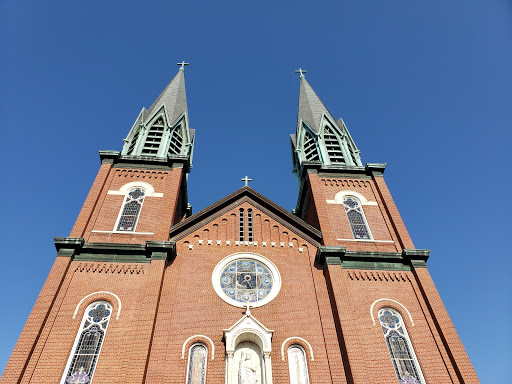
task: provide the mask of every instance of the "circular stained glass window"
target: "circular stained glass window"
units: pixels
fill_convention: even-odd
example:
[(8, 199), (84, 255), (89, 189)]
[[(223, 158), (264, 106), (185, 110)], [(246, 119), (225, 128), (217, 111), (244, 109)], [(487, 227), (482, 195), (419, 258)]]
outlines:
[(240, 307), (245, 306), (248, 302), (253, 307), (263, 305), (267, 303), (275, 297), (280, 287), (280, 278), (276, 268), (270, 261), (258, 255), (245, 253), (230, 256), (221, 261), (215, 269), (212, 278), (214, 287), (221, 298), (229, 303)]

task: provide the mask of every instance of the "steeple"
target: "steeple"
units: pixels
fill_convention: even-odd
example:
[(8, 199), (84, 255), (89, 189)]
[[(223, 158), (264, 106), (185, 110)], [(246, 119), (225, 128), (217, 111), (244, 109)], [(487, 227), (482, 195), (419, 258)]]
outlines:
[(308, 82), (303, 74), (306, 71), (300, 70), (300, 88), (296, 134), (291, 134), (291, 139), (293, 163), (293, 171), (299, 179), (301, 179), (302, 169), (305, 162), (319, 163), (323, 166), (342, 166), (347, 167), (362, 166), (358, 150), (346, 126), (341, 118), (337, 122), (325, 106)]
[(194, 130), (189, 129), (188, 112), (185, 86), (184, 69), (185, 63), (179, 63), (181, 67), (176, 75), (151, 106), (148, 110), (142, 109), (124, 142), (122, 156), (145, 156), (161, 158), (166, 158), (170, 156), (192, 156), (194, 136)]

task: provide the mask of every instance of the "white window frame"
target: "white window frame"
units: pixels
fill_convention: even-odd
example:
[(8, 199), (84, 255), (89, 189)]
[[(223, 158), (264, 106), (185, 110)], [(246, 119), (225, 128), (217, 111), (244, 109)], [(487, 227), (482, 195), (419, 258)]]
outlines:
[[(126, 193), (124, 194), (123, 203), (119, 212), (115, 225), (113, 229), (113, 232), (118, 233), (132, 233), (136, 232), (136, 229), (138, 225), (140, 216), (141, 216), (142, 208), (145, 201), (148, 196), (146, 190), (143, 186), (135, 185), (126, 190)], [(144, 198), (140, 206), (136, 221), (134, 226), (132, 230), (128, 231), (121, 231), (117, 230), (120, 221), (127, 201), (126, 201), (128, 196), (130, 192), (131, 192), (137, 189), (141, 189), (144, 193)]]
[(113, 306), (111, 303), (105, 300), (97, 300), (88, 305), (85, 311), (79, 328), (68, 359), (61, 381), (61, 384), (67, 384), (66, 381), (67, 375), (77, 348), (80, 338), (84, 330), (84, 324), (88, 317), (88, 313), (92, 308), (94, 306), (101, 304), (105, 304), (109, 306), (110, 313), (104, 332), (103, 339), (101, 343), (100, 348), (98, 352), (98, 357), (93, 370), (89, 383), (90, 384), (92, 383), (94, 374), (96, 370), (101, 353), (105, 340), (108, 327), (112, 318)]
[(307, 354), (303, 346), (299, 344), (293, 344), (288, 347), (287, 354), (288, 362), (288, 366), (290, 378), (290, 383), (293, 384), (297, 384), (292, 382), (291, 371), (292, 373), (292, 360), (290, 357), (290, 352), (292, 348), (296, 348), (300, 349), (303, 355), (304, 360), (306, 377), (307, 381), (307, 382), (303, 384), (308, 384), (310, 383), (309, 374), (309, 370), (307, 360)]
[(206, 384), (207, 373), (207, 369), (208, 353), (209, 353), (208, 348), (206, 344), (202, 342), (196, 342), (191, 345), (188, 352), (187, 367), (186, 382), (184, 383), (188, 384), (189, 382), (189, 375), (191, 360), (191, 351), (193, 347), (199, 345), (203, 346), (206, 350), (206, 354), (204, 360), (204, 366), (205, 364), (204, 371), (205, 373), (204, 384)]

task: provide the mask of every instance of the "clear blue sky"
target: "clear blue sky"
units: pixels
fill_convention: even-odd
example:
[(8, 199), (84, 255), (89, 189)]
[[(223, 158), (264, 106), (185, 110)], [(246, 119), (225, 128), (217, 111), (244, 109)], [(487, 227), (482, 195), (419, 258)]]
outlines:
[(1, 318), (0, 372), (4, 367), (55, 258), (52, 236), (68, 236), (99, 166), (98, 149), (121, 150), (122, 141), (143, 106), (148, 108), (178, 69), (175, 63), (184, 59), (192, 64), (185, 71), (191, 127), (196, 129), (194, 167), (189, 178), (189, 198), (195, 212), (241, 187), (240, 177), (253, 177), (252, 187), (289, 210), (295, 206), (298, 191), (291, 169), (289, 134), (295, 132), (299, 82), (295, 68), (307, 68), (307, 79), (336, 118), (343, 117), (362, 153), (363, 162), (388, 162), (385, 178), (417, 248), (431, 249), (430, 271), (482, 383), (512, 383), (511, 363), (511, 206), (512, 34), (512, 2), (503, 0), (278, 1), (143, 1), (0, 1), (0, 72), (1, 182), (4, 193), (0, 229), (2, 249)]

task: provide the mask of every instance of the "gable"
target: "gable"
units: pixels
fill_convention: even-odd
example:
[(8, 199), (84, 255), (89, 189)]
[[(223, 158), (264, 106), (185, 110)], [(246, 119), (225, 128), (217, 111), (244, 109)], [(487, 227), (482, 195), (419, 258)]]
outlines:
[(170, 229), (170, 241), (178, 241), (193, 233), (202, 240), (222, 240), (239, 241), (240, 221), (239, 213), (241, 208), (245, 211), (252, 210), (254, 241), (260, 241), (282, 243), (288, 243), (300, 238), (315, 246), (321, 245), (321, 232), (306, 223), (255, 191), (248, 187), (244, 187), (195, 214)]

